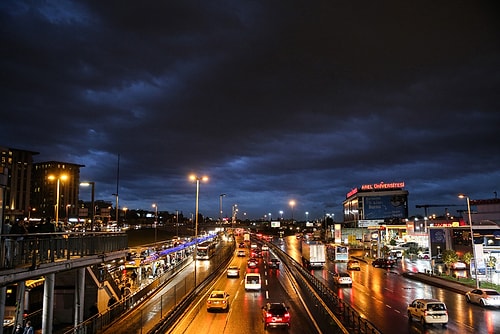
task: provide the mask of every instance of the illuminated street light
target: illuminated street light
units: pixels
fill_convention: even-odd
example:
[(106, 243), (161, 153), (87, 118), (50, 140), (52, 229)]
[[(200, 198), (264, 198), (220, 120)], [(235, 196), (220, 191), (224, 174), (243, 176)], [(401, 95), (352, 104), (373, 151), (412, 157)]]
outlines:
[(92, 209), (91, 214), (91, 231), (94, 231), (94, 227), (95, 211), (95, 182), (89, 181), (87, 182), (82, 182), (81, 181), (80, 186), (91, 186), (91, 205)]
[(156, 203), (154, 203), (153, 202), (152, 207), (155, 208), (155, 220), (154, 224), (155, 232), (155, 237), (154, 241), (156, 244), (157, 240), (157, 232), (158, 216), (158, 207)]
[(291, 207), (291, 214), (292, 224), (294, 220), (293, 215), (294, 205), (295, 207), (296, 203), (294, 200), (290, 200), (289, 203), (289, 204)]
[(474, 238), (472, 222), (471, 216), (470, 203), (470, 199), (467, 195), (461, 194), (459, 194), (458, 197), (464, 199), (462, 198), (466, 198), (467, 203), (468, 217), (470, 227), (471, 241), (472, 251), (473, 253), (474, 269), (476, 281), (476, 288), (479, 288), (479, 283), (478, 272), (477, 270), (478, 264), (475, 251)]
[(196, 265), (197, 260), (198, 240), (198, 224), (199, 202), (199, 194), (200, 180), (203, 181), (208, 181), (208, 177), (206, 176), (199, 177), (195, 175), (190, 175), (190, 179), (193, 181), (196, 181), (196, 192), (195, 213), (195, 238), (194, 265), (194, 277), (195, 289), (197, 284), (196, 280), (197, 270), (197, 263)]
[(226, 195), (225, 193), (221, 194), (220, 195), (220, 212), (219, 210), (220, 216), (220, 224), (222, 224), (223, 218), (223, 197), (227, 196)]
[(283, 220), (283, 212), (284, 214), (283, 210), (280, 210), (279, 212), (281, 220)]
[(235, 224), (237, 219), (237, 214), (239, 210), (238, 207), (237, 203), (236, 205), (235, 203), (232, 207), (232, 222), (233, 226)]
[(127, 214), (128, 208), (127, 207), (123, 207), (124, 215), (124, 220), (126, 223), (127, 219)]
[(305, 213), (306, 218), (306, 222), (308, 222), (308, 217), (309, 213), (307, 210)]
[(57, 225), (59, 221), (59, 207), (60, 187), (60, 180), (64, 181), (69, 177), (65, 174), (62, 174), (57, 177), (53, 175), (49, 175), (48, 178), (49, 180), (53, 180), (57, 179), (56, 194), (56, 198), (55, 215), (55, 220)]

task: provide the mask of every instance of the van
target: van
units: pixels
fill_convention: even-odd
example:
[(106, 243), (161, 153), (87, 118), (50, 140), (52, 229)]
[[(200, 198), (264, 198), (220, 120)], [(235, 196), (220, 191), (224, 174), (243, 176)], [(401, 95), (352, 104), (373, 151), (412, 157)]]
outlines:
[(247, 273), (245, 276), (245, 290), (260, 290), (261, 288), (261, 277), (259, 273)]

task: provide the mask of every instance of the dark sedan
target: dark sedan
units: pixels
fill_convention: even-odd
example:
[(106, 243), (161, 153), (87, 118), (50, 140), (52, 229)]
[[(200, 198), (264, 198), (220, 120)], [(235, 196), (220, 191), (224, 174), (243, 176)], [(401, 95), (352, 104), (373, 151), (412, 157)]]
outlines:
[(374, 260), (373, 259), (372, 266), (374, 267), (389, 268), (394, 266), (395, 265), (395, 261), (391, 259), (383, 258), (378, 258)]

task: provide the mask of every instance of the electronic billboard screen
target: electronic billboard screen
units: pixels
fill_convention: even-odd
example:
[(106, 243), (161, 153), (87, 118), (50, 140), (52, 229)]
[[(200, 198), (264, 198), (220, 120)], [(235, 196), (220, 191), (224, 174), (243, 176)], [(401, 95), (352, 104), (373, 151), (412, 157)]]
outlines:
[(373, 219), (396, 218), (405, 218), (407, 215), (407, 203), (406, 196), (402, 195), (387, 195), (385, 196), (368, 196), (364, 197), (364, 219)]

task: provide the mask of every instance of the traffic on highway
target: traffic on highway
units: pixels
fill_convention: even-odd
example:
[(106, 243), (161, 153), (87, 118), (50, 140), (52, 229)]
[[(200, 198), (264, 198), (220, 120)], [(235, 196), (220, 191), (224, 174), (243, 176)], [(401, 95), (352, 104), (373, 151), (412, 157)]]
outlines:
[[(262, 333), (282, 329), (292, 333), (323, 333), (316, 317), (317, 310), (304, 301), (301, 291), (297, 286), (286, 265), (289, 258), (303, 265), (303, 254), (302, 241), (294, 236), (269, 238), (253, 236), (250, 240), (240, 235), (221, 242), (215, 253), (220, 253), (222, 248), (231, 249), (231, 256), (223, 268), (197, 296), (169, 329), (168, 333)], [(477, 296), (473, 295), (471, 300), (462, 294), (408, 278), (404, 273), (426, 266), (426, 259), (407, 260), (402, 257), (389, 266), (372, 265), (373, 259), (365, 258), (363, 251), (350, 249), (347, 257), (338, 262), (329, 254), (323, 266), (310, 266), (309, 255), (304, 266), (311, 276), (319, 280), (342, 300), (353, 308), (380, 333), (495, 333), (500, 327), (500, 312), (496, 306), (483, 307)], [(147, 300), (141, 308), (122, 322), (137, 322), (141, 324), (130, 332), (140, 333), (152, 328), (165, 314), (167, 305), (175, 306), (194, 282), (193, 271), (197, 270), (199, 283), (216, 271), (217, 263), (211, 258), (193, 261), (175, 275), (174, 279)], [(165, 299), (173, 299), (166, 304)], [(489, 299), (492, 304), (496, 299)]]

